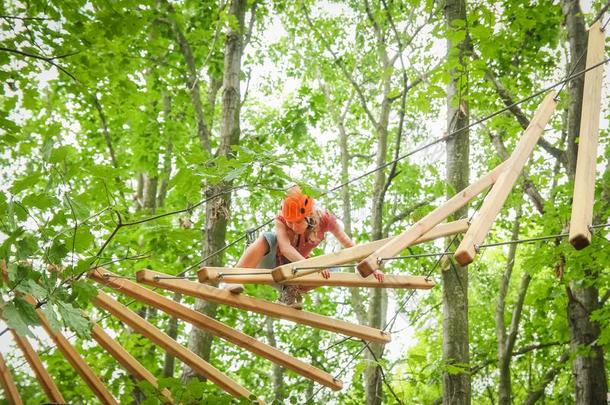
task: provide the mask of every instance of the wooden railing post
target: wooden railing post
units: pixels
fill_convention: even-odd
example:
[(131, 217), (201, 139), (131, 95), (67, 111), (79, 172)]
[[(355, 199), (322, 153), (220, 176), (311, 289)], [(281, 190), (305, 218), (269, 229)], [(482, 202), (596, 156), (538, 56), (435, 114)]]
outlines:
[(557, 103), (555, 99), (556, 92), (551, 91), (543, 100), (512, 154), (507, 161), (507, 165), (483, 203), (479, 211), (456, 251), (454, 256), (458, 263), (463, 266), (467, 265), (473, 261), (479, 246), (485, 238), (526, 163), (550, 119), (555, 109)]
[[(577, 164), (576, 169), (570, 226), (569, 241), (578, 250), (582, 249), (591, 243), (591, 232), (589, 228), (592, 224), (595, 185), (596, 163), (601, 106), (601, 95), (604, 67), (600, 66), (585, 73), (584, 81), (582, 109), (579, 134)], [(586, 68), (596, 65), (604, 59), (605, 34), (601, 29), (601, 23), (598, 21), (589, 29)]]

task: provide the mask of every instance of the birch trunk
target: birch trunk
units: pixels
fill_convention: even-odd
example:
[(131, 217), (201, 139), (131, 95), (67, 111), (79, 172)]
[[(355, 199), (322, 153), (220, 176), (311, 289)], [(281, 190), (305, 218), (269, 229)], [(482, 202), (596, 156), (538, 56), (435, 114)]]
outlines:
[[(596, 343), (600, 335), (600, 325), (590, 319), (592, 312), (600, 307), (599, 292), (594, 282), (598, 276), (599, 270), (592, 268), (584, 270), (582, 278), (578, 280), (573, 280), (567, 290), (568, 300), (567, 311), (571, 341), (571, 351), (576, 354), (572, 363), (572, 370), (575, 386), (575, 398), (577, 404), (598, 404), (607, 403), (607, 394), (608, 390), (604, 360), (604, 353), (602, 348)], [(568, 32), (571, 66), (578, 65), (574, 70), (579, 71), (585, 68), (586, 56), (580, 57), (586, 50), (587, 42), (587, 34), (583, 15), (579, 5), (578, 1), (562, 0), (561, 4), (563, 12), (566, 18), (566, 24)], [(584, 76), (580, 76), (578, 79), (571, 81), (568, 88), (569, 96), (567, 132), (567, 149), (568, 171), (570, 179), (574, 179), (578, 146), (577, 138), (579, 131), (583, 92)]]
[[(468, 303), (468, 274), (467, 267), (461, 267), (456, 262), (452, 264), (442, 272), (443, 284), (443, 362), (453, 369), (443, 372), (443, 403), (455, 405), (470, 404), (471, 396), (469, 368)], [(450, 71), (450, 80), (447, 87), (447, 132), (450, 133), (469, 124), (468, 104), (465, 100), (467, 93), (467, 79), (465, 57), (468, 46), (467, 35), (464, 40), (457, 42), (447, 39), (448, 59), (458, 60), (460, 68)], [(446, 146), (448, 198), (468, 186), (469, 182), (469, 130), (464, 130), (448, 140)], [(445, 16), (448, 29), (456, 31), (455, 21), (466, 22), (466, 0), (448, 0), (445, 5)], [(455, 213), (453, 220), (467, 215), (467, 206)]]
[[(240, 80), (243, 34), (246, 4), (246, 0), (233, 0), (231, 3), (230, 14), (237, 22), (237, 30), (230, 28), (226, 37), (223, 82), (222, 111), (220, 141), (217, 155), (231, 157), (231, 147), (239, 143), (240, 133), (239, 117), (240, 109)], [(207, 187), (204, 193), (206, 198), (224, 192), (220, 197), (210, 200), (206, 205), (206, 221), (203, 238), (202, 258), (206, 258), (225, 246), (227, 225), (231, 201), (231, 193), (226, 191), (231, 187), (230, 181), (215, 186)], [(208, 362), (210, 358), (213, 336), (197, 328), (193, 328), (189, 337), (189, 349)], [(211, 317), (216, 317), (217, 305), (198, 299), (195, 303), (195, 309)], [(223, 254), (216, 254), (202, 264), (209, 266), (221, 266), (223, 262)], [(182, 380), (186, 380), (193, 376), (192, 371), (185, 369)]]

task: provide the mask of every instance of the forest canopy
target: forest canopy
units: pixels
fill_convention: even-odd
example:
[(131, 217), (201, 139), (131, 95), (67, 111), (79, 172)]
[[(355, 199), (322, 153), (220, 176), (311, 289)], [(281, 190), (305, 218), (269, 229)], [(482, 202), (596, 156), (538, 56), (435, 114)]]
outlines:
[[(607, 24), (610, 18), (606, 1), (502, 1), (430, 0), (296, 1), (224, 0), (86, 1), (7, 0), (0, 5), (0, 257), (3, 269), (0, 294), (0, 375), (11, 375), (23, 403), (38, 404), (50, 401), (17, 340), (20, 335), (30, 342), (66, 403), (104, 403), (77, 372), (45, 328), (66, 337), (117, 403), (166, 404), (169, 391), (175, 403), (249, 403), (253, 398), (236, 399), (130, 324), (100, 307), (98, 299), (104, 292), (267, 403), (393, 404), (548, 403), (607, 403), (610, 340), (610, 158)], [(282, 199), (294, 184), (337, 218), (342, 230), (358, 245), (400, 234), (511, 156), (548, 92), (557, 91), (555, 110), (478, 250), (472, 265), (461, 266), (452, 255), (463, 239), (461, 234), (411, 246), (382, 263), (385, 275), (424, 276), (437, 284), (430, 290), (324, 287), (304, 294), (304, 310), (392, 333), (390, 343), (371, 342), (158, 288), (153, 290), (177, 305), (193, 309), (341, 380), (344, 388), (335, 391), (87, 276), (98, 267), (132, 283), (141, 268), (196, 282), (200, 266), (235, 267), (247, 247), (275, 226)], [(573, 202), (583, 196), (574, 193), (584, 100), (593, 100), (594, 93), (583, 89), (588, 72), (603, 72), (597, 149), (589, 152), (595, 169), (590, 245), (578, 251), (568, 241)], [(136, 378), (95, 340), (97, 327), (121, 345), (157, 382)], [(487, 189), (446, 220), (475, 222), (486, 196), (494, 194)], [(602, 27), (601, 64), (588, 71), (587, 42)], [(270, 285), (246, 284), (244, 294), (275, 303), (279, 293)], [(314, 256), (341, 250), (341, 242), (330, 236), (310, 253)], [(12, 403), (4, 376), (0, 403)], [(355, 265), (337, 270), (357, 274)]]

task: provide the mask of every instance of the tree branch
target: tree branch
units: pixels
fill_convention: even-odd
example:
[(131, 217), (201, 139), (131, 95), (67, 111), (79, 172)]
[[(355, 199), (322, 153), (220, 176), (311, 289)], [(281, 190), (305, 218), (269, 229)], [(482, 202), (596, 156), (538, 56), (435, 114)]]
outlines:
[(0, 47), (0, 51), (3, 51), (16, 54), (27, 57), (44, 61), (53, 66), (70, 77), (73, 80), (78, 83), (79, 82), (75, 76), (60, 65), (53, 61), (55, 59), (66, 56), (47, 57), (26, 52), (14, 49), (4, 47)]
[[(544, 214), (544, 208), (545, 202), (543, 198), (539, 192), (530, 178), (528, 172), (526, 168), (523, 168), (522, 174), (524, 181), (524, 190), (533, 203), (540, 214)], [(509, 154), (501, 138), (498, 134), (495, 134), (490, 131), (489, 134), (492, 144), (496, 150), (497, 153), (503, 161), (509, 158)]]
[(411, 214), (417, 209), (429, 204), (435, 200), (435, 198), (431, 198), (423, 201), (418, 202), (412, 206), (405, 209), (398, 214), (394, 215), (386, 224), (384, 228), (384, 235), (388, 234), (391, 227), (393, 225), (397, 222), (403, 220)]
[[(187, 67), (187, 72), (186, 79), (189, 90), (197, 124), (197, 132), (201, 146), (204, 151), (211, 152), (210, 139), (210, 132), (206, 124), (203, 109), (201, 102), (199, 79), (196, 66), (191, 48), (185, 36), (175, 20), (168, 18), (159, 18), (158, 21), (170, 26), (174, 34)], [(166, 6), (171, 14), (173, 12), (173, 7), (165, 1)]]
[(330, 46), (330, 45), (323, 35), (317, 30), (307, 10), (303, 1), (301, 1), (301, 7), (304, 13), (305, 19), (311, 29), (320, 39), (333, 58), (335, 64), (339, 66), (340, 70), (353, 87), (357, 94), (361, 105), (366, 114), (369, 118), (372, 124), (376, 127), (378, 127), (378, 123), (368, 106), (367, 102), (361, 87), (355, 80), (352, 75), (348, 72), (346, 67), (335, 52)]
[(559, 361), (555, 367), (549, 369), (537, 386), (535, 390), (531, 391), (523, 403), (525, 405), (532, 405), (538, 401), (542, 397), (547, 386), (551, 382), (552, 382), (557, 375), (561, 370), (570, 357), (570, 352), (568, 349), (561, 357)]
[[(495, 75), (493, 71), (490, 68), (486, 67), (484, 71), (485, 77), (494, 87), (499, 96), (509, 110), (515, 117), (523, 129), (526, 129), (529, 125), (530, 121), (518, 105), (515, 105), (515, 101), (511, 94)], [(564, 150), (557, 148), (541, 137), (538, 141), (538, 144), (550, 154), (562, 163), (563, 167), (567, 167), (567, 156)], [(479, 56), (471, 45), (470, 49), (473, 57), (478, 60), (482, 58)]]

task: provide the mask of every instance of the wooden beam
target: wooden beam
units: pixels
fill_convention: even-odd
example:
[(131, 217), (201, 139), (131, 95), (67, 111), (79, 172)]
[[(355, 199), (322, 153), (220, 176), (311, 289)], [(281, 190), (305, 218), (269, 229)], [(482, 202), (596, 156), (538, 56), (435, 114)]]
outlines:
[(208, 379), (233, 396), (249, 398), (251, 394), (248, 390), (195, 354), (184, 347), (131, 310), (103, 292), (99, 291), (97, 296), (93, 300), (94, 305), (107, 311), (128, 325), (135, 331), (148, 339), (188, 365), (200, 375)]
[[(149, 270), (141, 270), (136, 275), (138, 281), (145, 284), (199, 298), (211, 302), (230, 305), (245, 310), (259, 313), (276, 318), (285, 319), (305, 325), (371, 341), (385, 343), (390, 341), (390, 335), (377, 329), (361, 325), (355, 325), (351, 323), (309, 312), (295, 309), (283, 304), (274, 303), (242, 294), (233, 294), (226, 290), (186, 280), (174, 279), (170, 280), (161, 278), (169, 275)], [(330, 378), (328, 382), (333, 381), (332, 377), (324, 375), (326, 379)], [(161, 277), (156, 280), (156, 276)]]
[[(103, 404), (118, 405), (118, 403), (113, 397), (106, 387), (99, 378), (92, 370), (61, 332), (53, 330), (42, 310), (39, 307), (36, 311), (42, 326), (54, 342), (62, 354), (74, 369), (81, 377), (93, 392)], [(25, 298), (33, 305), (37, 304), (30, 295)]]
[(57, 403), (66, 403), (58, 388), (44, 366), (40, 358), (26, 337), (19, 335), (15, 330), (11, 329), (11, 332), (16, 343), (21, 350), (50, 402)]
[[(570, 243), (578, 250), (583, 249), (591, 243), (591, 233), (589, 228), (592, 222), (595, 186), (596, 164), (601, 106), (601, 95), (604, 67), (600, 66), (585, 73), (577, 159), (571, 217), (569, 239)], [(601, 24), (598, 20), (589, 30), (586, 66), (588, 68), (597, 64), (603, 60), (604, 54), (605, 36), (601, 28)]]
[(365, 259), (358, 264), (357, 268), (359, 272), (363, 277), (367, 277), (372, 274), (375, 270), (379, 269), (384, 265), (380, 259), (395, 256), (404, 249), (412, 245), (420, 238), (442, 221), (462, 207), (488, 187), (494, 184), (506, 166), (506, 162), (503, 162), (488, 173), (480, 178), (420, 220), (404, 232), (394, 238), (376, 250)]
[[(359, 261), (393, 240), (395, 238), (387, 238), (352, 247), (328, 254), (315, 257), (291, 263), (275, 268), (272, 272), (273, 277), (276, 282), (284, 282), (296, 278), (300, 278), (309, 274), (320, 272), (322, 268), (314, 268), (317, 266), (331, 266)], [(468, 229), (468, 221), (464, 219), (444, 224), (439, 225), (430, 229), (418, 236), (413, 244), (418, 244), (437, 239), (441, 237), (464, 232)], [(295, 272), (294, 270), (303, 267), (309, 268)]]
[[(118, 404), (99, 378), (85, 362), (68, 340), (62, 335), (60, 331), (56, 331), (52, 329), (42, 309), (36, 308), (36, 312), (42, 326), (54, 342), (59, 350), (73, 368), (81, 377), (102, 403), (112, 405)], [(5, 280), (9, 278), (6, 267), (6, 263), (3, 259), (0, 263), (0, 271), (1, 275)], [(28, 295), (23, 298), (33, 306), (36, 307), (36, 300), (31, 296)]]
[[(353, 273), (331, 273), (330, 279), (325, 279), (318, 273), (292, 279), (287, 281), (283, 284), (290, 285), (297, 285), (309, 287), (323, 287), (327, 286), (334, 287), (363, 288), (424, 289), (429, 289), (435, 286), (435, 282), (430, 279), (420, 276), (395, 275), (385, 274), (383, 282), (379, 282), (373, 275), (363, 278), (359, 274)], [(215, 273), (214, 279), (207, 282), (222, 280), (230, 283), (251, 284), (262, 284), (271, 285), (276, 284), (270, 273), (264, 274), (245, 274), (233, 268), (228, 268), (216, 267), (216, 268), (206, 268), (210, 275), (210, 269)]]
[[(98, 324), (94, 324), (92, 330), (91, 335), (100, 345), (104, 349), (124, 367), (132, 377), (138, 380), (145, 380), (158, 389), (158, 380), (140, 363), (116, 341), (101, 328)], [(166, 403), (172, 404), (173, 402), (171, 394), (167, 389), (162, 389), (161, 393), (166, 399)]]
[(485, 199), (479, 211), (456, 251), (454, 257), (460, 265), (465, 266), (473, 261), (479, 246), (485, 238), (515, 183), (550, 119), (555, 109), (557, 103), (555, 99), (556, 92), (551, 91), (543, 100), (531, 121), (507, 162), (508, 164)]
[[(54, 382), (45, 368), (40, 358), (25, 336), (20, 336), (15, 330), (10, 329), (12, 335), (17, 345), (21, 350), (40, 384), (47, 397), (51, 402), (60, 403), (65, 403), (65, 400)], [(0, 260), (0, 276), (4, 281), (8, 282), (8, 273), (5, 260)], [(27, 300), (31, 303), (33, 303), (33, 299), (31, 298)]]
[(221, 281), (222, 274), (230, 274), (231, 276), (241, 274), (241, 275), (246, 274), (257, 277), (262, 276), (260, 277), (268, 276), (274, 282), (272, 275), (271, 276), (272, 269), (258, 268), (235, 268), (203, 266), (198, 270), (198, 281), (201, 283), (209, 283)]
[(22, 405), (23, 402), (15, 384), (14, 380), (3, 357), (0, 353), (0, 382), (4, 390), (5, 396), (7, 400), (9, 405)]
[(108, 286), (143, 303), (157, 308), (173, 316), (184, 320), (199, 328), (204, 329), (222, 338), (280, 365), (290, 369), (306, 377), (314, 380), (335, 390), (341, 389), (342, 382), (333, 378), (330, 374), (324, 372), (273, 347), (259, 341), (197, 311), (189, 308), (128, 280), (110, 277), (105, 277), (105, 273), (113, 275), (100, 267), (89, 272), (89, 277), (101, 284)]

